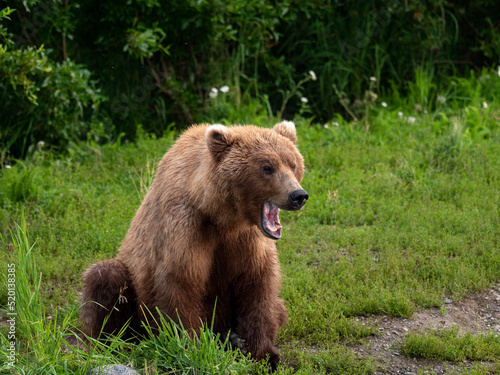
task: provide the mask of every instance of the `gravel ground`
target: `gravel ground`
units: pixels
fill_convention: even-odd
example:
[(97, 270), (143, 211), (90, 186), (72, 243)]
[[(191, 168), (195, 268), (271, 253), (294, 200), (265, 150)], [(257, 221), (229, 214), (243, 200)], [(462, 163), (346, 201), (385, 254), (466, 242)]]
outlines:
[(493, 332), (500, 332), (500, 283), (493, 288), (483, 293), (472, 295), (458, 302), (446, 298), (443, 302), (443, 308), (426, 309), (417, 312), (409, 319), (380, 316), (360, 317), (356, 319), (365, 324), (371, 324), (379, 328), (380, 335), (370, 337), (363, 344), (350, 347), (358, 356), (371, 358), (380, 365), (380, 370), (375, 374), (404, 374), (408, 375), (420, 373), (440, 374), (465, 372), (473, 363), (466, 362), (462, 363), (433, 361), (420, 358), (411, 358), (400, 354), (397, 350), (405, 335), (428, 328), (437, 329), (443, 329), (458, 326), (461, 332), (469, 332), (473, 334)]

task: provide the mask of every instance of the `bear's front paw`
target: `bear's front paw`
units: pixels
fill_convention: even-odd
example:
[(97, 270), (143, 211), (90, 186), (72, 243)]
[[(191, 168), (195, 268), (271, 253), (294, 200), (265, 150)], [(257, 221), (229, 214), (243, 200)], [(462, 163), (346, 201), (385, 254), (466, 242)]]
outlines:
[(280, 360), (280, 358), (278, 354), (277, 354), (269, 357), (269, 362), (268, 373), (271, 374), (277, 372), (278, 367)]
[(242, 354), (246, 356), (249, 353), (247, 345), (246, 340), (242, 338), (232, 331), (229, 335), (228, 340), (229, 347), (232, 351), (233, 350), (239, 349)]

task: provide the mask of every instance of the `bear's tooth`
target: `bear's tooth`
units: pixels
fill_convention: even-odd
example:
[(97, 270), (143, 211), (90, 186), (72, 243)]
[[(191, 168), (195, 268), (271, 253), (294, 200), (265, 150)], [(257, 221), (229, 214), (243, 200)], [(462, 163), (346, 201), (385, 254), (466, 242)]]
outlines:
[(273, 232), (275, 232), (277, 229), (274, 222), (273, 221), (269, 221), (266, 226), (267, 228)]

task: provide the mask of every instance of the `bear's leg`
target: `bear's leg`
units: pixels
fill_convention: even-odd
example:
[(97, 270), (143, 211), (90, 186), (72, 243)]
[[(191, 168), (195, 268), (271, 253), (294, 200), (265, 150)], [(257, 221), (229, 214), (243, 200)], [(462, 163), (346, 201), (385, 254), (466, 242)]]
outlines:
[[(117, 259), (110, 259), (94, 264), (85, 271), (83, 275), (82, 306), (80, 310), (80, 316), (83, 323), (82, 332), (91, 338), (96, 338), (100, 335), (101, 331), (110, 334), (116, 334), (134, 315), (136, 304), (136, 295), (129, 272), (125, 265)], [(130, 321), (130, 326), (133, 328), (134, 321)]]
[(272, 371), (276, 371), (279, 361), (279, 352), (274, 344), (279, 328), (286, 320), (286, 309), (282, 301), (278, 296), (278, 289), (271, 278), (263, 277), (260, 281), (252, 280), (240, 289), (240, 293), (236, 300), (237, 306), (236, 305), (237, 322), (236, 333), (246, 340), (249, 351), (254, 359), (259, 360), (263, 359), (269, 356), (269, 362)]
[(153, 313), (154, 320), (158, 321), (156, 306), (160, 310), (163, 315), (170, 317), (173, 321), (177, 323), (181, 322), (185, 330), (194, 330), (198, 335), (203, 321), (208, 321), (207, 311), (204, 302), (205, 288), (201, 287), (202, 283), (197, 284), (187, 278), (171, 275), (167, 275), (161, 279), (161, 283), (156, 284), (153, 293), (155, 297), (151, 305), (155, 307), (149, 310)]

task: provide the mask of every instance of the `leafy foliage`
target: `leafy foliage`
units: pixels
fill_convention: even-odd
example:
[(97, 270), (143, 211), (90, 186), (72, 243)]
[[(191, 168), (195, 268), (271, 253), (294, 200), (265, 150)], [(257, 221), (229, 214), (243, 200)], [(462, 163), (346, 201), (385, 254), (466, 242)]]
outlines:
[[(34, 150), (34, 146), (40, 139), (64, 152), (71, 140), (86, 138), (88, 134), (100, 142), (116, 139), (122, 132), (129, 139), (135, 138), (138, 125), (160, 137), (174, 122), (178, 128), (214, 117), (220, 122), (225, 113), (209, 97), (212, 89), (228, 85), (235, 100), (236, 108), (256, 102), (270, 114), (291, 118), (297, 114), (323, 123), (340, 114), (344, 116), (368, 117), (369, 113), (363, 102), (367, 92), (390, 98), (392, 92), (408, 93), (413, 104), (430, 111), (438, 98), (448, 97), (449, 77), (469, 77), (469, 71), (493, 66), (500, 59), (498, 21), (490, 15), (498, 13), (498, 4), (490, 0), (475, 1), (449, 0), (431, 3), (418, 0), (402, 2), (391, 0), (351, 1), (308, 1), (287, 0), (275, 5), (263, 0), (191, 1), (128, 0), (125, 5), (118, 1), (101, 1), (69, 2), (65, 0), (9, 0), (0, 17), (0, 88), (2, 92), (0, 114), (5, 123), (0, 134), (0, 146), (5, 156), (23, 157)], [(316, 72), (318, 80), (304, 85), (296, 96), (296, 86), (310, 70)], [(377, 78), (376, 87), (370, 89), (368, 77)]]
[[(41, 141), (55, 147), (65, 148), (71, 140), (78, 140), (91, 129), (92, 114), (103, 98), (90, 79), (90, 72), (72, 61), (55, 62), (43, 46), (25, 45), (15, 46), (13, 35), (5, 32), (6, 28), (2, 25), (5, 44), (0, 50), (0, 89), (2, 93), (0, 99), (0, 112), (3, 122), (0, 132), (0, 148), (5, 158), (5, 152), (11, 150), (15, 156), (24, 156), (29, 152), (33, 152), (36, 144)], [(13, 10), (7, 7), (0, 16), (0, 21), (6, 21)]]

